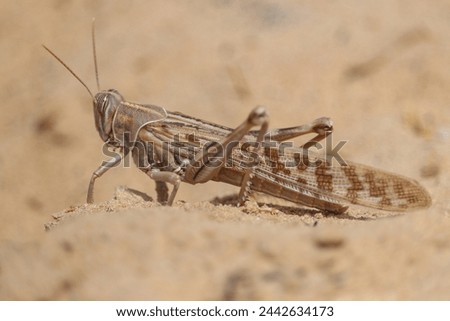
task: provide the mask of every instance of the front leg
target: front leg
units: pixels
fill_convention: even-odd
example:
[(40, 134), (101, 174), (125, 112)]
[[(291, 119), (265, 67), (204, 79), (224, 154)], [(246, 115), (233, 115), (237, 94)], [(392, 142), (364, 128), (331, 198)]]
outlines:
[(92, 174), (88, 189), (87, 198), (87, 203), (91, 204), (94, 200), (93, 197), (95, 180), (101, 176), (110, 169), (116, 166), (121, 161), (122, 157), (122, 155), (118, 154), (112, 158), (107, 161), (104, 161), (101, 166), (96, 169)]

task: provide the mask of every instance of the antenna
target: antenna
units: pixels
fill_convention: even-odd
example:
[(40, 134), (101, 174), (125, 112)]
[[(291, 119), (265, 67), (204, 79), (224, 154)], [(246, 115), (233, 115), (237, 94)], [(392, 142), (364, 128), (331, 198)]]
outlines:
[(42, 45), (45, 50), (46, 50), (57, 60), (76, 78), (86, 89), (94, 101), (94, 96), (88, 87), (81, 79), (81, 78), (76, 75), (75, 72), (70, 69), (59, 57), (48, 48), (44, 45)]
[(94, 63), (96, 80), (97, 86), (97, 90), (100, 91), (99, 77), (98, 74), (98, 67), (96, 55), (95, 36), (95, 18), (93, 18), (92, 21), (92, 43), (93, 49)]

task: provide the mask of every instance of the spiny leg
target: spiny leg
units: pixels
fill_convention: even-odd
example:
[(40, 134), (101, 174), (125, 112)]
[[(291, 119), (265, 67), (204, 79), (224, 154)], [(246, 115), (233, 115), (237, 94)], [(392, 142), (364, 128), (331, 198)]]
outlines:
[(110, 169), (116, 166), (121, 160), (122, 159), (122, 155), (118, 154), (117, 155), (110, 159), (102, 163), (102, 165), (95, 170), (92, 175), (91, 178), (88, 189), (87, 198), (87, 203), (93, 203), (94, 201), (93, 197), (95, 180), (101, 176)]
[[(268, 126), (268, 117), (265, 107), (259, 106), (252, 110), (247, 119), (242, 124), (237, 127), (225, 138), (221, 141), (217, 142), (212, 142), (208, 148), (205, 148), (196, 155), (192, 163), (187, 166), (184, 177), (184, 181), (193, 184), (206, 182), (214, 178), (224, 165), (226, 160), (233, 153), (233, 148), (240, 142), (243, 137), (249, 133), (251, 128), (255, 126), (261, 126), (258, 137), (258, 141), (262, 141), (267, 130)], [(219, 158), (220, 162), (217, 166), (214, 162)]]
[[(253, 109), (245, 121), (231, 132), (223, 141), (210, 143), (212, 144), (197, 154), (193, 163), (188, 165), (185, 172), (184, 181), (194, 184), (208, 181), (214, 178), (225, 164), (226, 160), (230, 157), (233, 151), (233, 147), (237, 145), (245, 135), (249, 134), (251, 127), (260, 126), (258, 133), (255, 152), (261, 148), (262, 142), (268, 130), (268, 115), (264, 107), (259, 106)], [(239, 199), (244, 200), (250, 190), (250, 181), (255, 163), (245, 169), (241, 187)], [(215, 159), (221, 158), (221, 163), (216, 166), (210, 160)], [(211, 147), (215, 147), (216, 151), (211, 154)]]
[[(330, 118), (326, 117), (323, 117), (316, 119), (309, 123), (295, 127), (287, 128), (276, 129), (270, 132), (267, 136), (269, 136), (271, 140), (281, 142), (293, 138), (312, 133), (316, 133), (316, 136), (311, 139), (299, 147), (305, 151), (302, 156), (303, 160), (303, 164), (308, 164), (310, 155), (309, 151), (310, 147), (315, 147), (319, 149), (322, 147), (318, 143), (324, 139), (328, 136), (332, 134), (333, 130), (333, 122)], [(346, 162), (343, 160), (341, 161), (344, 163)], [(328, 163), (328, 157), (327, 160)]]
[(286, 128), (274, 129), (266, 135), (269, 136), (271, 140), (280, 142), (297, 137), (308, 134), (313, 133), (318, 134), (313, 138), (300, 147), (304, 148), (308, 148), (313, 145), (322, 140), (332, 133), (333, 129), (333, 123), (331, 119), (327, 117), (321, 117), (307, 124), (302, 125), (294, 127)]
[[(251, 192), (251, 180), (254, 175), (254, 169), (257, 164), (258, 163), (254, 163), (253, 165), (246, 168), (238, 197), (238, 206), (243, 205), (246, 201), (248, 197)], [(262, 146), (262, 142), (264, 139), (267, 133), (269, 123), (268, 122), (268, 116), (267, 113), (265, 118), (258, 133), (256, 144), (256, 149), (252, 151), (256, 154), (258, 153)], [(249, 117), (250, 119), (251, 113)], [(259, 158), (258, 161), (259, 163)]]
[[(321, 117), (307, 124), (295, 127), (275, 129), (266, 134), (262, 134), (268, 129), (259, 132), (258, 141), (258, 147), (261, 146), (262, 139), (268, 139), (273, 141), (280, 142), (300, 136), (312, 133), (318, 134), (300, 147), (306, 149), (314, 145), (325, 138), (333, 132), (333, 123), (331, 119), (326, 117)], [(246, 169), (238, 199), (238, 206), (242, 205), (246, 200), (251, 190), (251, 180), (254, 174), (254, 166)]]

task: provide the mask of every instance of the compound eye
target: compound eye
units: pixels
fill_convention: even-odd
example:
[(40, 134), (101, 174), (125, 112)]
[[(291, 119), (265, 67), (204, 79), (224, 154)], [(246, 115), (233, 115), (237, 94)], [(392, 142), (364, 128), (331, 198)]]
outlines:
[(106, 95), (103, 99), (101, 106), (101, 109), (103, 113), (105, 112), (108, 105), (108, 98)]

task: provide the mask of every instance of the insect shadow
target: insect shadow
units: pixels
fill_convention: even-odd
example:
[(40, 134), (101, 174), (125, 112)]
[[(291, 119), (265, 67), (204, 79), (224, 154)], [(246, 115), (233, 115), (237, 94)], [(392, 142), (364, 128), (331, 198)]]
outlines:
[[(365, 221), (369, 221), (377, 219), (379, 217), (373, 215), (369, 216), (356, 216), (350, 215), (346, 212), (338, 215), (333, 212), (329, 212), (321, 210), (294, 205), (285, 205), (275, 204), (270, 202), (270, 197), (264, 196), (267, 200), (261, 201), (257, 201), (258, 206), (266, 206), (277, 210), (287, 215), (291, 215), (301, 217), (307, 217), (315, 221), (315, 223), (311, 225), (316, 226), (320, 219), (317, 214), (321, 214), (324, 218), (331, 217), (342, 220)], [(214, 205), (224, 205), (237, 206), (239, 200), (239, 196), (237, 193), (219, 197), (214, 198), (209, 202)]]

